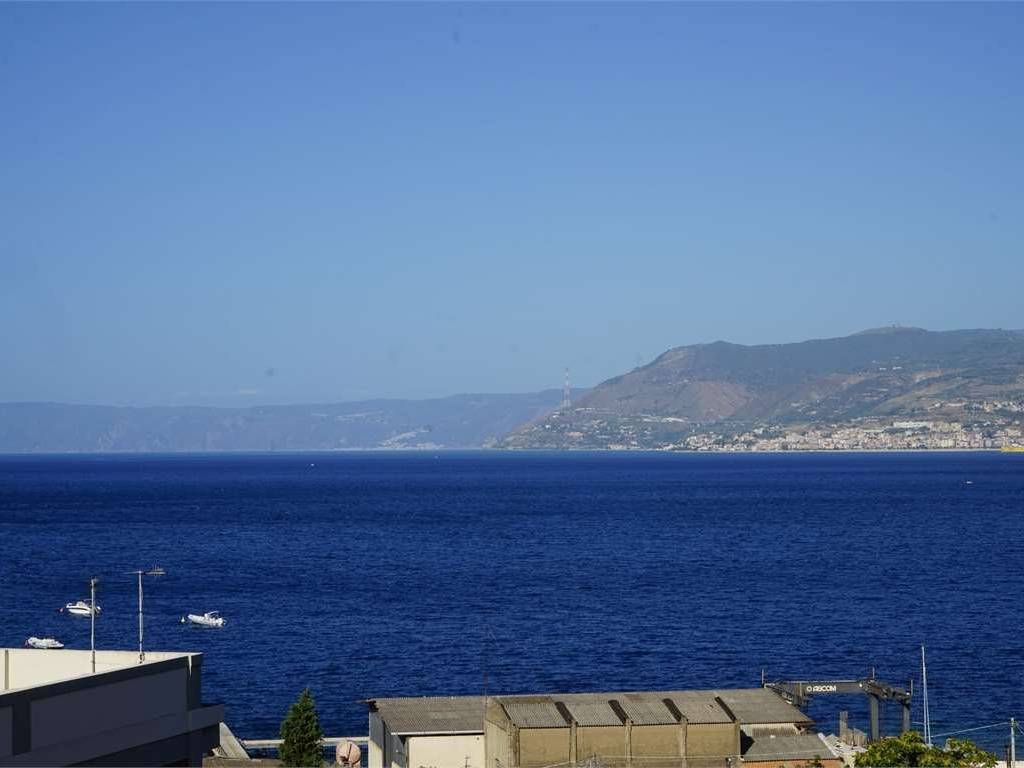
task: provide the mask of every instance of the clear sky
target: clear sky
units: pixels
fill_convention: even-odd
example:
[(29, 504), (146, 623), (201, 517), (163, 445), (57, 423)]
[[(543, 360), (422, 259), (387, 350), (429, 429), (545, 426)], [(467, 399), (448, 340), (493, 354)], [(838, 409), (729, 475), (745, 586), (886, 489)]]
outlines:
[(1024, 327), (1024, 5), (1020, 4), (478, 4), (0, 4), (0, 399), (135, 404), (297, 402), (530, 390), (560, 386), (565, 365), (578, 385), (592, 385), (674, 346), (720, 339), (754, 344), (839, 335), (893, 322), (931, 328)]

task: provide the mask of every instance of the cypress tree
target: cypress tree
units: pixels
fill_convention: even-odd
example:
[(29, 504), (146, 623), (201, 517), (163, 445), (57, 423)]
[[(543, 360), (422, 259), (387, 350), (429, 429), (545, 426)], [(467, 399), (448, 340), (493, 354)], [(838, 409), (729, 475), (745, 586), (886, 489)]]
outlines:
[(305, 688), (299, 697), (290, 707), (286, 716), (281, 725), (280, 732), (282, 743), (279, 749), (279, 756), (283, 766), (290, 768), (320, 768), (323, 764), (322, 733), (314, 701), (309, 689)]

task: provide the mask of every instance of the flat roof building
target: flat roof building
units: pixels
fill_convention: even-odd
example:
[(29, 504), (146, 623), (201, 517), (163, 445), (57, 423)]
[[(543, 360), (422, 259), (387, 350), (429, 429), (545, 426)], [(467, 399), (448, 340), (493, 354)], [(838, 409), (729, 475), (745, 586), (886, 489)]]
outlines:
[(0, 766), (123, 765), (202, 765), (202, 755), (217, 745), (224, 706), (203, 704), (201, 683), (202, 655), (197, 653), (148, 652), (142, 664), (137, 651), (95, 651), (95, 672), (89, 650), (0, 649)]

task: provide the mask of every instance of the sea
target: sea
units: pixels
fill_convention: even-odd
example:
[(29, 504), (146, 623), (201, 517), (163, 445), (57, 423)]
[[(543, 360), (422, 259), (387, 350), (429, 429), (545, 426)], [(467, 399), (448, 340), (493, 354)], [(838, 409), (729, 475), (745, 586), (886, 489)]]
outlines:
[[(89, 619), (59, 613), (60, 606), (87, 595), (89, 577), (100, 578), (96, 643), (101, 650), (137, 648), (137, 589), (132, 570), (161, 566), (167, 574), (145, 579), (145, 644), (151, 650), (202, 651), (204, 699), (225, 704), (228, 725), (241, 738), (275, 738), (288, 706), (305, 686), (311, 689), (327, 736), (367, 733), (366, 698), (385, 696), (757, 687), (763, 680), (876, 677), (914, 688), (912, 719), (921, 721), (920, 647), (926, 645), (932, 733), (962, 731), (1000, 754), (1008, 735), (998, 723), (1024, 715), (1024, 639), (1022, 633), (1024, 455), (989, 453), (800, 454), (518, 453), (480, 451), (276, 454), (0, 456), (0, 646), (21, 646), (29, 635), (57, 637), (73, 649), (89, 647)], [(823, 732), (835, 732), (839, 710), (848, 709), (852, 724), (867, 731), (867, 705), (861, 696), (819, 696), (808, 710)], [(214, 610), (227, 617), (221, 630), (181, 625), (182, 615)], [(899, 706), (883, 708), (884, 728), (898, 730)]]

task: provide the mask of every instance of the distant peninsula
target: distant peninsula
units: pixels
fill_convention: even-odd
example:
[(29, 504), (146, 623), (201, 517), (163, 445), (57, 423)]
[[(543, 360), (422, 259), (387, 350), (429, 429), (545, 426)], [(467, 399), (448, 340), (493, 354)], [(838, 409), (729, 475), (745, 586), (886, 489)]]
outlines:
[(499, 438), (523, 424), (550, 412), (563, 400), (561, 389), (522, 394), (468, 394), (425, 400), (378, 400), (312, 405), (284, 405), (241, 408), (192, 407), (124, 407), (39, 403), (0, 403), (0, 453), (161, 452), (373, 450), (478, 448), (495, 444)]
[(1020, 443), (1024, 404), (1024, 332), (982, 329), (935, 332), (917, 328), (883, 327), (844, 337), (785, 344), (747, 346), (721, 342), (678, 347), (666, 351), (649, 364), (602, 383), (575, 402), (515, 430), (499, 443), (504, 448), (582, 449), (637, 449), (727, 451), (991, 449)]

